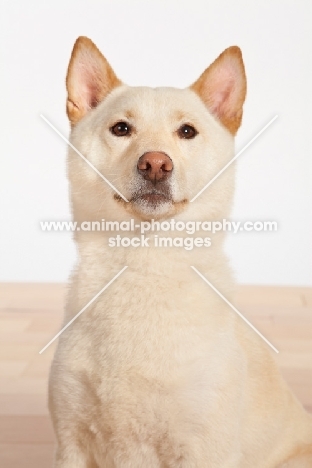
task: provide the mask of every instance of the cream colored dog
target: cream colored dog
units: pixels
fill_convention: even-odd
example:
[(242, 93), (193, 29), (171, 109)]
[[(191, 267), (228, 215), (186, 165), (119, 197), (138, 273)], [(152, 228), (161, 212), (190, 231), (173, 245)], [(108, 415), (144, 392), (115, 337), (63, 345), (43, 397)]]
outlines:
[[(233, 284), (227, 261), (222, 249), (223, 235), (213, 236), (211, 247), (200, 246), (187, 251), (184, 247), (158, 248), (152, 244), (135, 248), (109, 247), (108, 240), (112, 232), (75, 232), (79, 256), (78, 265), (72, 277), (64, 324), (70, 320), (125, 266), (129, 266), (61, 336), (50, 374), (50, 408), (58, 443), (55, 468), (305, 468), (312, 467), (312, 421), (281, 378), (268, 347), (189, 266), (194, 265), (225, 297), (232, 301)], [(67, 111), (72, 127), (71, 142), (118, 190), (128, 201), (118, 194), (69, 147), (68, 170), (74, 219), (78, 222), (102, 220), (129, 221), (174, 219), (188, 221), (220, 220), (229, 214), (234, 186), (233, 164), (193, 203), (189, 202), (234, 155), (234, 136), (240, 125), (246, 86), (244, 68), (240, 50), (236, 46), (225, 50), (191, 87), (186, 89), (135, 87), (126, 86), (116, 76), (107, 61), (89, 39), (80, 37), (75, 44), (67, 75)], [(169, 232), (166, 236), (186, 236), (180, 232)], [(137, 230), (126, 235), (138, 236)]]

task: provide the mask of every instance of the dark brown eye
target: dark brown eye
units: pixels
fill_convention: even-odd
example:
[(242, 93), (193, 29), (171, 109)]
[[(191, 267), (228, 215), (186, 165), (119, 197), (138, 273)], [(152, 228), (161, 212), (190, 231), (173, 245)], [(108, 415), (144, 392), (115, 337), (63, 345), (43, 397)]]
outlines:
[(125, 136), (129, 136), (131, 133), (131, 127), (128, 123), (121, 121), (119, 122), (118, 122), (110, 128), (110, 131), (115, 135), (119, 137)]
[(197, 134), (198, 133), (194, 127), (190, 125), (186, 124), (183, 124), (178, 130), (178, 136), (181, 138), (187, 139), (191, 139), (195, 137)]

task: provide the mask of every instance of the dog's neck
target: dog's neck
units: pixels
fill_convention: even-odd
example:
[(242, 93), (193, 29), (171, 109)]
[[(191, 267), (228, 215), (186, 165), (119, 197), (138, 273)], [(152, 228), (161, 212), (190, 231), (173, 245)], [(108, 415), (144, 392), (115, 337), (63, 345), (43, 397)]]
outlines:
[[(80, 232), (75, 235), (78, 249), (79, 259), (78, 269), (85, 272), (92, 271), (92, 275), (98, 277), (102, 283), (112, 278), (106, 277), (106, 271), (115, 265), (116, 273), (126, 265), (130, 269), (140, 270), (143, 275), (150, 278), (154, 276), (166, 278), (179, 278), (182, 270), (187, 270), (194, 266), (204, 274), (208, 272), (222, 268), (222, 277), (225, 286), (232, 283), (227, 258), (223, 250), (223, 233), (219, 233), (213, 236), (211, 246), (194, 247), (188, 251), (182, 246), (163, 247), (155, 246), (154, 234), (145, 234), (149, 241), (149, 246), (129, 247), (116, 246), (109, 247), (109, 237), (115, 238), (123, 233), (105, 232), (92, 232), (84, 233)], [(160, 237), (187, 237), (187, 233), (182, 236), (180, 232), (165, 233), (155, 233)], [(208, 237), (207, 233), (199, 231), (193, 237), (203, 238)], [(140, 237), (138, 234), (125, 232), (127, 238)]]

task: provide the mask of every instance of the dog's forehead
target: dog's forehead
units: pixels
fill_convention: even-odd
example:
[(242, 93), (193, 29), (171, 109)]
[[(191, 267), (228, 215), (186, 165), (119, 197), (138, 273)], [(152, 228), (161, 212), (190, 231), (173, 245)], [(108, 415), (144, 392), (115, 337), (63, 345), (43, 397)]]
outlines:
[(204, 110), (203, 104), (193, 91), (187, 88), (183, 89), (168, 87), (139, 87), (121, 86), (112, 92), (108, 104), (113, 107), (116, 112), (124, 112), (133, 118), (141, 116), (142, 114), (149, 115), (157, 113), (162, 115), (166, 114), (171, 117), (179, 120), (185, 116), (194, 114), (195, 115)]

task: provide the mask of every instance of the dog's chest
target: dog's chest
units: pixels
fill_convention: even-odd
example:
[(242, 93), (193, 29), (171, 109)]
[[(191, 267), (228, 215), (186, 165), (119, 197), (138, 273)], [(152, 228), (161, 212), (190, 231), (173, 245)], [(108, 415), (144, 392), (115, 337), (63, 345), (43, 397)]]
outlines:
[[(180, 359), (180, 363), (173, 365), (173, 357), (168, 355), (166, 361), (172, 361), (172, 365), (165, 364), (156, 366), (151, 362), (147, 362), (143, 366), (134, 361), (132, 366), (109, 368), (104, 366), (101, 378), (88, 394), (96, 394), (97, 405), (93, 407), (94, 415), (89, 415), (86, 423), (94, 441), (98, 447), (105, 446), (109, 441), (118, 439), (122, 440), (130, 434), (142, 443), (152, 443), (157, 445), (161, 439), (171, 432), (172, 427), (180, 428), (184, 436), (190, 437), (197, 431), (205, 433), (211, 415), (224, 409), (224, 395), (233, 388), (234, 370), (243, 369), (239, 362), (240, 358), (232, 348), (232, 357), (231, 368), (224, 362), (225, 356), (221, 358), (217, 347), (205, 356), (193, 355), (190, 351), (187, 358)], [(157, 362), (166, 357), (159, 355)]]

